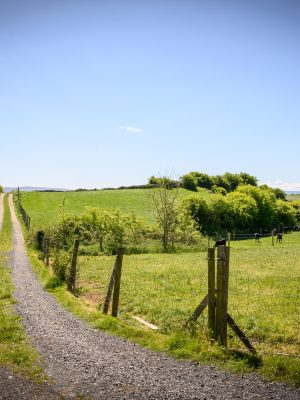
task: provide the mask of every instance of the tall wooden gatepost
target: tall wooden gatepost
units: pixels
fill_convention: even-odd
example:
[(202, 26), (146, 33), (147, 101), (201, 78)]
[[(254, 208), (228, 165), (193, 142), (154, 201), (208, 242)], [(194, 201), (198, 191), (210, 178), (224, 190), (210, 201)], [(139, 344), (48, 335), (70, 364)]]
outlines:
[(112, 317), (118, 317), (119, 299), (120, 293), (121, 275), (123, 259), (124, 252), (124, 248), (118, 248), (117, 251), (115, 262), (113, 267), (109, 284), (105, 300), (103, 306), (103, 313), (106, 314), (108, 313), (112, 295), (113, 295), (112, 306)]
[[(212, 342), (216, 341), (226, 348), (227, 345), (227, 326), (228, 324), (248, 349), (251, 352), (257, 352), (245, 335), (238, 326), (228, 312), (229, 276), (230, 248), (229, 246), (217, 246), (217, 248), (208, 248), (208, 293), (200, 303), (186, 323), (185, 326), (187, 326), (191, 323), (195, 322), (208, 305), (208, 328)], [(217, 251), (217, 258), (216, 255), (216, 249)]]

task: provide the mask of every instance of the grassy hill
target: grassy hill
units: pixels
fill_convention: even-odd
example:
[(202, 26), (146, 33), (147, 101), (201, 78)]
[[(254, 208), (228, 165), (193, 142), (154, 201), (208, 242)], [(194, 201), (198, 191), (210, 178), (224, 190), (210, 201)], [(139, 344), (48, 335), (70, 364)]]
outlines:
[[(75, 214), (79, 215), (83, 213), (86, 207), (113, 208), (118, 208), (125, 212), (129, 212), (133, 211), (147, 222), (154, 223), (154, 206), (149, 194), (152, 189), (125, 189), (123, 190), (101, 190), (97, 191), (71, 192), (22, 192), (22, 204), (31, 219), (32, 226), (47, 224), (57, 218), (59, 212), (59, 208), (65, 203), (65, 212), (69, 214)], [(179, 198), (183, 198), (194, 194), (207, 199), (211, 197), (212, 193), (206, 189), (201, 189), (196, 193), (183, 189), (179, 189)]]

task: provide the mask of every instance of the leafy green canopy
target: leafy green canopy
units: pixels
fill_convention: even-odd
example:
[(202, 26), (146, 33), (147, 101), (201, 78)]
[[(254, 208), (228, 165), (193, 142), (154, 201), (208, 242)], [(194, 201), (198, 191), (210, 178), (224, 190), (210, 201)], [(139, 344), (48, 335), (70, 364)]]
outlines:
[[(253, 186), (257, 186), (257, 178), (248, 174), (244, 172), (238, 173), (240, 174), (226, 172), (222, 175), (210, 176), (207, 174), (200, 172), (194, 172), (189, 173), (182, 176), (180, 182), (181, 186), (186, 189), (195, 191), (199, 187), (205, 188), (211, 190), (215, 187), (216, 188), (223, 188), (225, 191), (225, 193), (235, 191), (239, 185), (246, 184)], [(218, 190), (214, 189), (214, 193)]]
[(209, 203), (204, 200), (194, 196), (184, 199), (182, 203), (183, 208), (188, 212), (197, 224), (198, 229), (201, 233), (212, 235), (218, 232), (230, 231), (235, 230), (241, 232), (254, 232), (263, 229), (271, 230), (276, 227), (292, 226), (300, 222), (300, 202), (289, 203), (281, 198), (277, 198), (273, 189), (266, 186), (262, 186), (258, 187), (247, 184), (238, 186), (236, 190), (225, 195), (220, 194), (216, 194)]

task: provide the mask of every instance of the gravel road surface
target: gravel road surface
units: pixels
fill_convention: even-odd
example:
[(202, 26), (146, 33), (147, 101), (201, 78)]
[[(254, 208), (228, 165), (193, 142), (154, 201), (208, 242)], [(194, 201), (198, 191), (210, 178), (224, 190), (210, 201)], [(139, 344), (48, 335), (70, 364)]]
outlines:
[(224, 372), (210, 366), (202, 366), (195, 363), (178, 361), (162, 354), (153, 352), (91, 328), (84, 322), (71, 315), (60, 307), (53, 297), (43, 290), (32, 271), (25, 251), (24, 242), (19, 223), (14, 212), (11, 195), (9, 201), (12, 216), (13, 230), (13, 250), (10, 263), (13, 271), (13, 278), (16, 289), (15, 296), (18, 300), (17, 311), (22, 317), (27, 333), (44, 360), (45, 370), (51, 381), (54, 393), (60, 393), (67, 399), (83, 398), (88, 399), (127, 399), (180, 400), (245, 399), (249, 400), (256, 399), (300, 399), (300, 390), (292, 388), (286, 385), (266, 383), (253, 374), (243, 377)]

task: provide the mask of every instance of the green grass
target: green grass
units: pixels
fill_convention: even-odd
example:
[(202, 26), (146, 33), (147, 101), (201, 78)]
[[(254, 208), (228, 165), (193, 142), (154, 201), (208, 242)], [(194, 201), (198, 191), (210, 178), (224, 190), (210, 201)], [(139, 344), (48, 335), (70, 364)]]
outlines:
[[(253, 240), (231, 241), (231, 252), (229, 303), (229, 312), (257, 349), (259, 356), (253, 356), (245, 353), (243, 346), (229, 328), (228, 349), (223, 349), (216, 345), (210, 346), (207, 333), (207, 310), (203, 313), (196, 325), (187, 331), (182, 328), (183, 324), (207, 292), (207, 253), (195, 252), (176, 254), (141, 254), (124, 256), (119, 319), (104, 316), (99, 308), (103, 302), (114, 258), (107, 256), (80, 256), (78, 264), (78, 298), (67, 292), (65, 286), (55, 287), (51, 270), (44, 268), (36, 253), (30, 249), (31, 261), (44, 286), (50, 290), (63, 306), (96, 327), (129, 339), (151, 349), (162, 351), (177, 357), (208, 363), (213, 363), (237, 372), (245, 372), (256, 371), (268, 379), (286, 381), (300, 385), (300, 359), (291, 357), (300, 354), (300, 233), (284, 235), (283, 243), (272, 246), (271, 238), (263, 238), (259, 244)], [(66, 212), (72, 214), (81, 214), (86, 206), (109, 208), (117, 207), (127, 212), (133, 210), (148, 222), (153, 222), (153, 209), (146, 190), (117, 190), (115, 191), (102, 191), (55, 193), (23, 193), (23, 205), (32, 219), (33, 225), (48, 223), (56, 219), (61, 202), (66, 198)], [(132, 316), (138, 316), (158, 326), (160, 332), (153, 332), (138, 323)], [(198, 195), (209, 199), (212, 195), (207, 191), (201, 191)], [(194, 193), (181, 190), (181, 197)], [(278, 353), (290, 355), (288, 357), (278, 356)]]
[[(259, 357), (245, 354), (243, 346), (229, 328), (229, 350), (210, 345), (207, 336), (207, 315), (205, 311), (194, 328), (187, 331), (181, 328), (185, 321), (207, 292), (207, 253), (153, 254), (125, 255), (123, 266), (119, 320), (104, 316), (98, 308), (103, 302), (114, 258), (107, 256), (80, 256), (78, 264), (78, 291), (79, 297), (75, 297), (66, 291), (64, 285), (51, 291), (65, 307), (98, 328), (129, 339), (149, 348), (165, 352), (179, 358), (191, 359), (202, 362), (214, 363), (237, 372), (246, 372), (255, 371), (271, 380), (282, 380), (300, 385), (300, 359), (275, 355), (282, 352), (291, 356), (300, 354), (300, 336), (299, 305), (300, 281), (299, 277), (300, 257), (300, 233), (284, 236), (283, 243), (272, 247), (271, 238), (264, 238), (260, 244), (252, 240), (231, 243), (230, 283), (229, 298), (229, 312), (250, 339), (258, 351)], [(51, 277), (50, 271), (44, 268), (35, 253), (31, 249), (31, 259), (45, 286)], [(152, 332), (134, 320), (132, 316), (138, 316), (160, 327), (159, 332)]]
[[(149, 223), (153, 223), (155, 219), (153, 203), (149, 195), (151, 189), (126, 189), (122, 190), (107, 190), (76, 192), (22, 192), (22, 204), (28, 214), (31, 218), (31, 222), (33, 226), (41, 226), (49, 223), (57, 218), (60, 206), (65, 198), (65, 213), (81, 215), (87, 206), (91, 207), (108, 208), (119, 208), (124, 212), (128, 213), (132, 211)], [(195, 194), (207, 199), (209, 199), (212, 195), (210, 191), (200, 188), (198, 194), (184, 189), (179, 189), (179, 198)]]
[(37, 381), (44, 381), (45, 377), (39, 364), (39, 356), (35, 349), (30, 345), (26, 336), (21, 322), (19, 317), (15, 312), (13, 307), (15, 303), (13, 295), (13, 286), (11, 272), (7, 264), (7, 254), (11, 249), (11, 225), (8, 207), (8, 196), (6, 195), (4, 200), (5, 204), (5, 210), (2, 230), (0, 234), (0, 364), (10, 368), (16, 373), (24, 375)]
[(300, 199), (300, 194), (289, 194), (288, 196), (287, 194), (287, 199), (290, 201), (299, 201)]
[[(285, 244), (272, 247), (270, 238), (264, 239), (260, 245), (253, 241), (241, 242), (232, 242), (231, 248), (229, 311), (245, 332), (255, 343), (256, 347), (262, 351), (300, 354), (300, 322), (299, 318), (300, 304), (299, 294), (300, 288), (300, 234), (284, 236)], [(160, 327), (162, 332), (167, 333), (179, 330), (200, 301), (207, 292), (207, 261), (206, 253), (186, 253), (184, 254), (155, 254), (129, 255), (124, 257), (121, 300), (121, 314), (137, 315)], [(82, 286), (82, 297), (95, 304), (102, 303), (113, 262), (113, 257), (79, 257), (79, 286)], [(200, 327), (205, 335), (206, 319), (205, 313), (199, 322)], [(239, 342), (234, 341), (231, 346), (239, 346)]]

